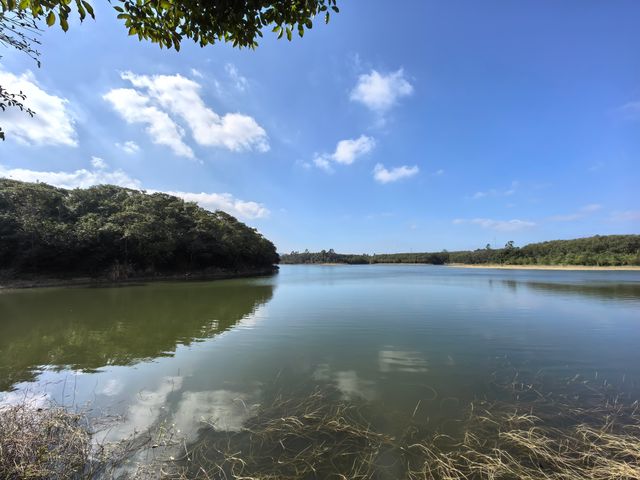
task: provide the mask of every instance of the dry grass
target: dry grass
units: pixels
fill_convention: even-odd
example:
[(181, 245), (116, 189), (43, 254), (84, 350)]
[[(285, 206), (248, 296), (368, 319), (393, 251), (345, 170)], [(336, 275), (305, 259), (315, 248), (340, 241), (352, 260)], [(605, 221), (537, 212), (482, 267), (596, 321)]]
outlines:
[(85, 418), (81, 415), (71, 413), (62, 408), (53, 407), (44, 409), (34, 407), (26, 402), (20, 405), (1, 407), (0, 412), (0, 479), (72, 479), (82, 474), (89, 458), (91, 449), (91, 436), (87, 427)]
[(166, 478), (263, 480), (288, 479), (365, 479), (512, 480), (516, 479), (581, 480), (640, 480), (640, 410), (636, 401), (625, 406), (609, 389), (598, 389), (583, 383), (584, 402), (574, 395), (540, 393), (541, 386), (522, 382), (509, 385), (514, 397), (522, 398), (533, 391), (530, 399), (497, 403), (479, 402), (468, 407), (467, 414), (455, 434), (429, 431), (409, 418), (403, 434), (395, 437), (377, 431), (366, 419), (371, 417), (366, 405), (336, 402), (332, 392), (318, 390), (303, 400), (279, 398), (259, 411), (240, 432), (217, 432), (214, 426), (204, 426), (200, 440), (185, 450), (185, 455), (163, 472)]

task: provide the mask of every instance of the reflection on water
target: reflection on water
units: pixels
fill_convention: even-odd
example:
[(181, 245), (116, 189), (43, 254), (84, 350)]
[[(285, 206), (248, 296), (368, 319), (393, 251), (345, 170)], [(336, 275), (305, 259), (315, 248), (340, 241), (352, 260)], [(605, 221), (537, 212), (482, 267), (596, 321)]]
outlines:
[[(89, 371), (110, 365), (131, 365), (142, 360), (172, 355), (178, 344), (185, 345), (208, 338), (228, 329), (255, 311), (257, 307), (269, 301), (273, 294), (273, 285), (230, 281), (213, 283), (153, 284), (139, 287), (46, 289), (9, 292), (0, 294), (0, 390), (8, 389), (14, 383), (33, 379), (41, 367)], [(119, 386), (113, 380), (102, 388), (105, 395), (115, 395)]]
[(541, 281), (520, 281), (519, 280), (502, 280), (503, 284), (512, 290), (516, 290), (520, 287), (536, 290), (559, 296), (568, 295), (578, 295), (613, 300), (640, 300), (640, 284), (636, 282), (605, 282), (583, 283), (539, 282)]
[(423, 266), (283, 266), (276, 277), (200, 283), (154, 284), (136, 287), (88, 289), (49, 289), (2, 293), (0, 297), (0, 390), (16, 389), (43, 392), (56, 402), (85, 404), (124, 415), (125, 421), (110, 433), (115, 439), (147, 430), (164, 421), (175, 424), (192, 442), (203, 426), (216, 431), (238, 431), (261, 407), (276, 399), (306, 398), (320, 387), (334, 392), (336, 401), (366, 401), (381, 430), (396, 435), (400, 424), (394, 417), (409, 419), (429, 428), (457, 423), (472, 401), (501, 399), (504, 385), (518, 385), (522, 378), (544, 376), (544, 388), (556, 392), (575, 374), (589, 380), (616, 382), (629, 392), (637, 392), (640, 367), (640, 274), (633, 272), (558, 272), (470, 270)]

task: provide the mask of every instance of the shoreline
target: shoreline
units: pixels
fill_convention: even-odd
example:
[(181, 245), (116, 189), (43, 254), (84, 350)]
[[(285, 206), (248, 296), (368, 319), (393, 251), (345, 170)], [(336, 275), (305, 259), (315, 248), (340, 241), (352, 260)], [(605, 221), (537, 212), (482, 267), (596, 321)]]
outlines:
[(640, 271), (640, 266), (598, 266), (576, 265), (533, 265), (497, 264), (462, 264), (452, 263), (445, 266), (456, 268), (493, 269), (518, 270), (546, 270), (569, 271)]
[(279, 269), (278, 264), (270, 268), (251, 269), (232, 271), (222, 271), (207, 273), (172, 274), (149, 276), (139, 276), (118, 280), (114, 280), (103, 277), (44, 278), (0, 279), (0, 292), (10, 290), (16, 290), (34, 288), (67, 287), (88, 287), (92, 286), (111, 287), (140, 284), (155, 282), (180, 282), (203, 281), (268, 276), (277, 273)]
[(505, 264), (462, 264), (458, 263), (442, 264), (418, 263), (398, 262), (394, 263), (376, 262), (377, 263), (363, 264), (335, 263), (285, 263), (280, 265), (330, 266), (350, 266), (373, 265), (406, 266), (414, 266), (418, 265), (441, 267), (479, 269), (529, 270), (569, 271), (640, 271), (640, 266), (599, 266), (577, 265), (539, 265), (533, 264), (527, 265)]

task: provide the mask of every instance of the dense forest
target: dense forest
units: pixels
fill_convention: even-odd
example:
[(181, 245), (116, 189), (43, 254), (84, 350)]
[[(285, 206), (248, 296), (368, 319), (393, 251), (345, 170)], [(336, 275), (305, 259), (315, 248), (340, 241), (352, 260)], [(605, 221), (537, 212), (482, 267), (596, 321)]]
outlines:
[(231, 272), (269, 271), (279, 259), (274, 245), (255, 230), (222, 211), (211, 212), (176, 197), (161, 193), (148, 194), (144, 192), (110, 185), (104, 185), (83, 189), (67, 190), (40, 183), (28, 183), (0, 178), (0, 276), (6, 279), (40, 277), (56, 277), (86, 276), (119, 280), (133, 277)]
[(333, 263), (358, 264), (391, 263), (419, 263), (440, 265), (451, 263), (474, 264), (547, 265), (621, 266), (626, 265), (640, 265), (640, 235), (609, 235), (567, 240), (558, 240), (529, 244), (522, 247), (515, 246), (513, 242), (508, 242), (504, 248), (494, 249), (488, 245), (484, 248), (470, 251), (382, 254), (337, 254), (333, 250), (317, 252), (293, 252), (281, 256), (281, 264)]

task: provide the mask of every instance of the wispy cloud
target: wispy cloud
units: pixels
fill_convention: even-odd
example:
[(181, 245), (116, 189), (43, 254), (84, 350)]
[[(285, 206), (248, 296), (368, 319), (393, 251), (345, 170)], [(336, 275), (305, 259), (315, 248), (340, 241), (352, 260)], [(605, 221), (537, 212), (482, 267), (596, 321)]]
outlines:
[(123, 143), (116, 143), (115, 145), (126, 153), (130, 154), (134, 154), (138, 152), (140, 150), (139, 146), (136, 142), (132, 141), (127, 141)]
[(506, 189), (492, 189), (484, 191), (478, 191), (473, 194), (470, 198), (475, 199), (480, 199), (490, 197), (510, 196), (516, 193), (519, 186), (519, 181), (513, 181), (510, 187)]
[(453, 224), (468, 224), (477, 225), (483, 228), (504, 232), (512, 232), (531, 228), (536, 226), (535, 222), (527, 220), (516, 219), (506, 220), (499, 220), (484, 218), (475, 218), (473, 219), (457, 219), (453, 220)]
[(376, 143), (374, 138), (362, 134), (359, 138), (342, 140), (337, 143), (334, 153), (328, 154), (321, 154), (314, 157), (313, 162), (317, 167), (329, 172), (333, 171), (333, 164), (351, 165), (356, 159), (372, 151), (375, 147)]
[(263, 204), (251, 201), (246, 201), (238, 199), (229, 193), (207, 193), (203, 192), (197, 193), (192, 192), (170, 191), (163, 192), (182, 198), (186, 201), (194, 202), (206, 209), (211, 210), (222, 210), (235, 216), (251, 219), (265, 218), (270, 215), (270, 211)]
[(8, 139), (14, 139), (23, 144), (40, 146), (49, 145), (62, 145), (76, 147), (78, 143), (74, 119), (68, 107), (68, 99), (46, 92), (30, 70), (20, 75), (15, 75), (0, 69), (0, 85), (10, 93), (17, 93), (22, 92), (27, 98), (24, 102), (25, 106), (32, 109), (35, 113), (34, 118), (14, 108), (2, 112), (3, 120), (3, 127), (6, 131)]
[(595, 172), (599, 171), (603, 168), (605, 167), (605, 163), (601, 161), (599, 161), (589, 166), (587, 170), (590, 172)]
[(147, 131), (155, 143), (168, 145), (178, 156), (193, 157), (193, 150), (184, 142), (185, 132), (175, 119), (180, 119), (190, 130), (194, 140), (201, 146), (225, 148), (234, 152), (245, 151), (267, 152), (270, 148), (266, 132), (252, 117), (238, 113), (230, 113), (220, 116), (206, 105), (200, 94), (201, 85), (194, 80), (178, 75), (138, 75), (131, 72), (123, 72), (120, 77), (132, 84), (135, 89), (123, 88), (110, 90), (103, 98), (111, 103), (115, 110), (129, 123), (142, 123), (147, 125)]
[(94, 169), (99, 170), (105, 170), (108, 166), (106, 162), (101, 158), (96, 156), (92, 156), (91, 159), (91, 164)]
[(373, 172), (374, 179), (379, 183), (384, 184), (398, 181), (399, 180), (417, 175), (419, 172), (418, 166), (407, 166), (405, 165), (389, 169), (385, 168), (383, 164), (379, 163), (375, 165)]
[(585, 218), (594, 213), (602, 209), (602, 206), (599, 204), (591, 204), (581, 207), (577, 212), (561, 215), (557, 215), (550, 217), (550, 220), (558, 222), (567, 222), (579, 220)]
[(640, 101), (631, 101), (621, 106), (617, 110), (621, 115), (627, 118), (640, 118)]
[(247, 90), (249, 83), (247, 78), (240, 74), (236, 66), (228, 62), (225, 66), (225, 70), (228, 76), (232, 82), (234, 86), (238, 91), (243, 92)]
[(612, 212), (610, 216), (610, 220), (616, 222), (635, 222), (640, 221), (640, 210), (627, 210), (625, 211), (616, 211)]
[(403, 69), (398, 70), (387, 74), (383, 74), (373, 69), (370, 73), (360, 75), (357, 83), (350, 95), (351, 100), (361, 103), (371, 110), (381, 115), (385, 113), (395, 105), (396, 105), (400, 98), (408, 96), (412, 94), (414, 89), (405, 77)]
[[(134, 189), (142, 189), (142, 182), (130, 176), (122, 170), (108, 170), (109, 166), (103, 159), (95, 156), (91, 158), (91, 168), (67, 172), (63, 171), (39, 171), (16, 168), (9, 168), (0, 164), (0, 177), (29, 182), (41, 182), (67, 189), (82, 188), (103, 184), (111, 184)], [(195, 203), (208, 210), (222, 210), (232, 215), (246, 219), (254, 219), (265, 218), (270, 215), (270, 210), (260, 203), (238, 199), (229, 193), (218, 193), (167, 191), (148, 189), (149, 193), (160, 192), (170, 194)]]

